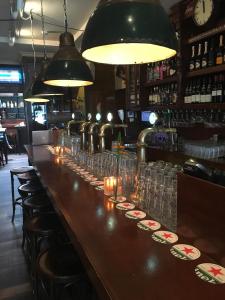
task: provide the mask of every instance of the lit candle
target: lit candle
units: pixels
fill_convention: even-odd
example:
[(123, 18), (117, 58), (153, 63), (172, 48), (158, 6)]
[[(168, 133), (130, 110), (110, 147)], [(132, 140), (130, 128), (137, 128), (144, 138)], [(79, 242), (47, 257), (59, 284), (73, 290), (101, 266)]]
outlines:
[(116, 185), (117, 187), (117, 195), (121, 194), (122, 189), (121, 182), (121, 178), (117, 178), (112, 176), (113, 177), (105, 177), (104, 180), (104, 194), (108, 196), (114, 196), (114, 195), (116, 191)]

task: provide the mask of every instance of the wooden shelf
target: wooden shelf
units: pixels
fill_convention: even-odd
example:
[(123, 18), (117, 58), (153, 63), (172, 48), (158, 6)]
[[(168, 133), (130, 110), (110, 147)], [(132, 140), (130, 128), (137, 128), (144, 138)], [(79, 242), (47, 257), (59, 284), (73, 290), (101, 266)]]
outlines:
[(224, 110), (225, 108), (225, 103), (192, 103), (188, 104), (184, 103), (181, 108), (186, 109), (220, 109)]
[[(202, 33), (196, 36), (192, 37), (187, 40), (187, 44), (193, 44), (199, 41), (204, 39), (208, 39), (209, 37), (214, 36), (225, 31), (225, 24), (220, 24), (220, 25), (215, 28), (212, 28), (212, 29)], [(224, 21), (222, 22), (224, 23)]]
[(221, 65), (220, 65), (206, 68), (198, 70), (197, 70), (190, 72), (187, 73), (187, 78), (190, 78), (200, 76), (204, 76), (215, 73), (224, 72), (225, 72), (225, 64)]
[(159, 109), (176, 109), (178, 108), (178, 104), (160, 104), (156, 105), (151, 105), (144, 107), (144, 110)]
[(157, 80), (146, 82), (144, 85), (144, 87), (150, 87), (154, 86), (167, 84), (177, 82), (177, 76), (170, 76), (172, 77), (168, 77), (162, 80)]

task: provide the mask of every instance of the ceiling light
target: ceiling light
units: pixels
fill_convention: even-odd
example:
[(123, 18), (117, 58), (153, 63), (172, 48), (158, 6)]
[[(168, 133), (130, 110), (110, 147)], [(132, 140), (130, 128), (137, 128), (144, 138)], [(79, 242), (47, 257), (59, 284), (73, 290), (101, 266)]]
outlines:
[(59, 49), (56, 54), (55, 54), (46, 71), (44, 83), (55, 86), (72, 87), (83, 86), (87, 86), (93, 84), (93, 78), (90, 70), (82, 56), (75, 47), (75, 43), (73, 35), (67, 31), (68, 27), (67, 20), (66, 4), (66, 0), (64, 0), (65, 26), (65, 32), (60, 35), (60, 44)]
[(101, 0), (95, 11), (88, 21), (84, 34), (82, 42), (82, 54), (85, 59), (99, 63), (114, 64), (139, 64), (153, 62), (163, 60), (171, 57), (175, 55), (177, 50), (177, 41), (175, 33), (169, 20), (169, 18), (158, 0)]

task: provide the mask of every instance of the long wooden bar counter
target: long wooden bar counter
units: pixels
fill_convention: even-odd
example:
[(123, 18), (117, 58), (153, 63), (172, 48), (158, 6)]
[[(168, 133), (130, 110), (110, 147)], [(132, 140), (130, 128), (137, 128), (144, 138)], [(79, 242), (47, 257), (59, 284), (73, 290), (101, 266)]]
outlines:
[[(102, 192), (97, 190), (71, 170), (50, 153), (46, 146), (26, 146), (29, 159), (36, 168), (41, 180), (49, 195), (55, 208), (61, 219), (77, 252), (78, 252), (90, 278), (98, 293), (100, 299), (127, 300), (162, 300), (169, 299), (173, 300), (224, 299), (225, 295), (225, 284), (216, 285), (205, 282), (197, 277), (194, 270), (197, 265), (203, 263), (217, 263), (203, 253), (200, 258), (195, 261), (183, 261), (176, 258), (169, 252), (172, 245), (163, 245), (153, 240), (150, 232), (140, 230), (137, 226), (137, 221), (126, 218), (124, 212), (115, 208), (113, 203), (109, 202)], [(185, 243), (185, 239), (179, 238), (178, 243)]]

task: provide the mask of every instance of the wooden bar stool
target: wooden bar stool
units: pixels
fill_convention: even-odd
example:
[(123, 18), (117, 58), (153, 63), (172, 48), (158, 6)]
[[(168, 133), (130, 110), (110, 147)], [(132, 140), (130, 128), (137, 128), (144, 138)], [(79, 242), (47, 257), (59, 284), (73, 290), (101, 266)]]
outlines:
[(24, 184), (28, 182), (29, 181), (38, 181), (38, 177), (35, 172), (30, 172), (26, 173), (18, 174), (16, 175), (20, 183), (20, 184)]
[[(58, 300), (62, 299), (64, 289), (72, 288), (76, 289), (76, 294), (79, 294), (79, 285), (85, 282), (86, 284), (86, 290), (90, 288), (85, 271), (78, 256), (70, 243), (65, 245), (59, 245), (56, 247), (51, 247), (46, 251), (40, 254), (37, 260), (38, 280), (45, 293), (50, 300)], [(80, 299), (82, 298), (78, 297), (72, 299)], [(40, 299), (38, 294), (36, 299)]]
[(30, 182), (23, 184), (18, 187), (18, 191), (22, 198), (24, 199), (30, 195), (35, 195), (40, 193), (44, 191), (43, 187), (39, 181), (30, 181)]
[(24, 209), (25, 217), (33, 217), (36, 213), (41, 214), (42, 212), (45, 213), (51, 211), (53, 212), (54, 211), (50, 201), (46, 193), (39, 193), (39, 194), (26, 197), (22, 204)]
[(14, 175), (16, 175), (28, 173), (35, 173), (34, 168), (31, 166), (27, 166), (25, 167), (15, 168), (10, 170), (11, 184), (12, 203), (13, 214), (12, 215), (12, 222), (14, 222), (15, 214), (16, 205), (21, 205), (21, 197), (17, 198), (17, 199), (15, 198), (14, 181)]
[(27, 245), (27, 253), (26, 257), (28, 261), (31, 271), (31, 276), (33, 284), (33, 290), (36, 294), (37, 287), (36, 270), (36, 260), (41, 248), (43, 242), (46, 241), (50, 244), (55, 242), (57, 240), (57, 236), (60, 232), (62, 227), (60, 222), (56, 214), (52, 213), (44, 213), (40, 215), (30, 218), (26, 220), (23, 227), (26, 239)]

